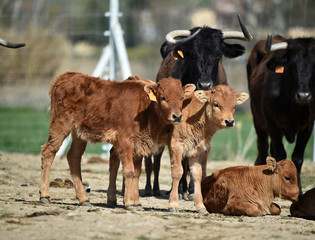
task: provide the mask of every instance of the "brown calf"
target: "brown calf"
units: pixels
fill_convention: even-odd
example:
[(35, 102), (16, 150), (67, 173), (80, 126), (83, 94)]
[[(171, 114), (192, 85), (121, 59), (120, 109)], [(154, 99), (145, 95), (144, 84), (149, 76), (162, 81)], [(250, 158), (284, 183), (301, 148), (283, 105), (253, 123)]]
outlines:
[(114, 145), (122, 162), (124, 176), (126, 180), (126, 190), (124, 198), (125, 206), (139, 205), (139, 197), (136, 191), (140, 170), (142, 156), (154, 151), (156, 141), (163, 132), (174, 124), (180, 122), (182, 118), (181, 110), (184, 93), (189, 94), (196, 88), (192, 84), (182, 87), (180, 80), (170, 79), (162, 79), (158, 84), (137, 78), (132, 81), (117, 82), (107, 81), (74, 72), (68, 72), (58, 77), (51, 85), (50, 91), (51, 99), (51, 117), (48, 142), (42, 146), (42, 184), (40, 190), (40, 199), (44, 202), (49, 201), (49, 173), (54, 157), (65, 137), (71, 133), (73, 138), (71, 147), (68, 153), (67, 157), (77, 196), (80, 204), (86, 204), (88, 200), (82, 182), (80, 162), (88, 141), (94, 142), (108, 142)]
[(225, 85), (219, 85), (208, 91), (197, 91), (184, 101), (183, 108), (183, 115), (184, 121), (178, 125), (174, 126), (174, 130), (169, 147), (171, 162), (172, 178), (173, 182), (170, 197), (170, 209), (175, 211), (178, 207), (178, 184), (183, 172), (181, 161), (183, 157), (188, 157), (190, 170), (194, 182), (195, 194), (195, 202), (196, 210), (202, 212), (206, 212), (203, 203), (201, 192), (201, 178), (206, 176), (206, 164), (210, 149), (210, 142), (216, 131), (234, 126), (234, 119), (233, 115), (237, 104), (241, 104), (248, 99), (248, 93), (235, 94), (234, 89)]
[(279, 215), (281, 211), (280, 207), (272, 201), (275, 197), (279, 197), (283, 199), (294, 201), (298, 199), (299, 191), (297, 170), (294, 164), (291, 160), (282, 160), (278, 162), (273, 158), (269, 157), (266, 159), (267, 165), (253, 166), (241, 166), (231, 167), (217, 171), (203, 180), (201, 185), (204, 204), (210, 213), (222, 213), (228, 215), (239, 215), (256, 216), (270, 214)]
[(303, 218), (311, 220), (315, 220), (315, 188), (312, 189), (308, 191), (304, 194), (300, 196), (299, 195), (299, 200), (297, 202), (293, 202), (290, 208), (290, 212), (292, 216), (297, 217)]

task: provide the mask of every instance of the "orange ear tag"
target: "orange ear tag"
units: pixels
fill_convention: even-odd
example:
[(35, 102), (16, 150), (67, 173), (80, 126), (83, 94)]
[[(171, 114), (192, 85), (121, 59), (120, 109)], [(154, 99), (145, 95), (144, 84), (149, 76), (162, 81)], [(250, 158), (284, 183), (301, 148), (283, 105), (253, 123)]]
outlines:
[(178, 57), (175, 57), (173, 52), (171, 52), (171, 54), (175, 61), (179, 60), (178, 59)]
[(177, 51), (177, 53), (181, 56), (179, 57), (184, 58), (183, 52), (180, 50)]
[(277, 66), (275, 70), (275, 73), (283, 73), (284, 71), (284, 66)]
[(149, 99), (152, 101), (157, 102), (157, 101), (156, 97), (152, 91), (150, 91), (149, 95)]

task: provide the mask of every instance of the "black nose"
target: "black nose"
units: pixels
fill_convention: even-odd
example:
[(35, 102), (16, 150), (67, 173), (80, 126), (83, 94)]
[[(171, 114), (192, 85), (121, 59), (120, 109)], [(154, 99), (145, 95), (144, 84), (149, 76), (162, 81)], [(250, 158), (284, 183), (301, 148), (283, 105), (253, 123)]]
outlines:
[(197, 90), (210, 90), (212, 88), (212, 84), (209, 82), (198, 82), (197, 85)]
[(225, 120), (226, 125), (227, 127), (231, 127), (234, 126), (234, 120)]
[(182, 115), (180, 114), (173, 114), (172, 117), (175, 123), (176, 122), (181, 122), (182, 120)]
[(305, 103), (310, 101), (312, 96), (310, 92), (297, 92), (296, 95), (296, 99), (298, 103), (302, 103), (305, 102)]

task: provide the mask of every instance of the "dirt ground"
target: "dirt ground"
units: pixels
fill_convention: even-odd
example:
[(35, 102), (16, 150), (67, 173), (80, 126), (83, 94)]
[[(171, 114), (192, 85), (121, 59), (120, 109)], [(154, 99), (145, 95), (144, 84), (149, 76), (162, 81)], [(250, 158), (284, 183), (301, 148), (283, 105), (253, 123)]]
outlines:
[[(120, 190), (122, 181), (121, 172), (118, 179), (118, 208), (107, 207), (106, 191), (108, 186), (108, 163), (88, 163), (89, 155), (84, 155), (82, 162), (83, 179), (91, 188), (90, 196), (91, 206), (78, 206), (73, 188), (50, 188), (52, 204), (48, 205), (39, 203), (40, 169), (40, 155), (11, 154), (0, 151), (0, 239), (60, 239), (148, 239), (246, 239), (250, 240), (257, 239), (315, 239), (315, 221), (300, 219), (291, 217), (289, 212), (290, 202), (278, 199), (275, 201), (282, 207), (281, 216), (247, 217), (236, 217), (217, 214), (202, 215), (195, 212), (193, 201), (180, 200), (180, 211), (176, 213), (167, 212), (168, 206), (167, 192), (170, 188), (171, 180), (169, 162), (167, 156), (163, 158), (161, 166), (160, 184), (164, 196), (160, 198), (150, 197), (140, 197), (144, 211), (131, 212), (124, 209)], [(315, 162), (305, 161), (302, 171), (304, 190), (307, 190), (315, 186)], [(68, 165), (66, 159), (55, 159), (51, 173), (51, 180), (58, 178), (65, 179), (70, 177)], [(245, 162), (209, 161), (207, 174), (217, 169), (235, 165), (248, 165), (253, 163)], [(141, 174), (140, 183), (140, 194), (144, 193), (145, 174)]]

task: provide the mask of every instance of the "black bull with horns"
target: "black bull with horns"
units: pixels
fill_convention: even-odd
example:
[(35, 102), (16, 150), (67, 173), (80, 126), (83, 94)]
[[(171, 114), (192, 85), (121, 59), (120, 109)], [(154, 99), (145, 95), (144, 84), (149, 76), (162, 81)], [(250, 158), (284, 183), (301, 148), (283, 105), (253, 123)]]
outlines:
[[(252, 37), (238, 14), (238, 19), (243, 32), (233, 31), (223, 31), (204, 26), (205, 27), (197, 27), (190, 30), (176, 30), (171, 32), (166, 35), (166, 41), (161, 45), (160, 52), (163, 60), (159, 69), (156, 80), (157, 82), (161, 79), (167, 77), (173, 77), (181, 80), (183, 85), (190, 83), (196, 84), (196, 90), (208, 90), (219, 84), (227, 84), (226, 75), (222, 63), (222, 57), (234, 58), (240, 56), (245, 52), (245, 48), (239, 44), (229, 44), (224, 41), (226, 39), (237, 39), (245, 41), (252, 41)], [(152, 164), (152, 156), (145, 157), (145, 164), (147, 179), (145, 190), (145, 195), (160, 195), (159, 181), (158, 181), (160, 166), (160, 160), (164, 148), (162, 146), (154, 156), (154, 164)], [(187, 159), (184, 158), (183, 163), (184, 173), (179, 185), (179, 192), (183, 194), (187, 193), (187, 182), (186, 177), (189, 169)], [(154, 176), (153, 193), (151, 186), (151, 178), (152, 168), (154, 168)], [(193, 183), (191, 180), (190, 187), (190, 192), (193, 192)], [(206, 154), (208, 156), (209, 152)]]
[(270, 138), (270, 154), (278, 161), (286, 158), (286, 151), (282, 142), (284, 136), (290, 144), (296, 142), (291, 159), (295, 163), (300, 179), (300, 175), (304, 157), (305, 148), (312, 132), (315, 115), (315, 38), (301, 38), (287, 39), (278, 35), (272, 38), (270, 34), (266, 40), (261, 40), (257, 42), (248, 59), (247, 68), (248, 84), (251, 102), (251, 108), (255, 127), (257, 135), (257, 140), (258, 154), (255, 165), (260, 165), (265, 164), (265, 160), (269, 152), (268, 135)]

